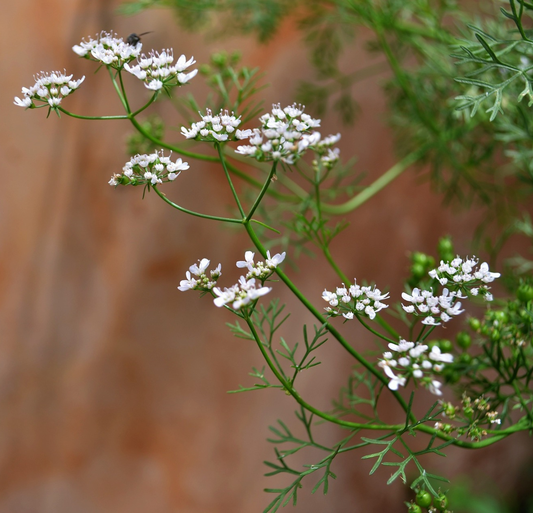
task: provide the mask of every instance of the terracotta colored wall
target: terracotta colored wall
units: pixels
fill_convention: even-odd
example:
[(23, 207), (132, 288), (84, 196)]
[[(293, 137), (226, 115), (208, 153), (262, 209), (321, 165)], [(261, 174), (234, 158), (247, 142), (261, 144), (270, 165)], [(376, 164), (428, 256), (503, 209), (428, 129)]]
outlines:
[[(129, 130), (125, 122), (89, 123), (65, 117), (45, 119), (45, 110), (24, 112), (10, 102), (39, 70), (59, 69), (88, 77), (80, 90), (64, 104), (73, 111), (86, 114), (121, 113), (104, 71), (93, 76), (95, 66), (77, 58), (69, 48), (84, 36), (109, 27), (122, 34), (154, 30), (145, 40), (146, 47), (174, 47), (176, 54), (194, 55), (201, 64), (214, 49), (242, 49), (246, 64), (263, 66), (272, 86), (265, 94), (265, 103), (290, 103), (298, 79), (313, 76), (294, 27), (288, 25), (269, 47), (258, 47), (243, 39), (213, 43), (177, 30), (168, 12), (155, 10), (127, 20), (114, 14), (115, 2), (21, 0), (2, 4), (0, 61), (2, 171), (0, 245), (0, 513), (198, 513), (261, 512), (269, 499), (261, 490), (287, 481), (264, 478), (263, 460), (273, 458), (266, 427), (280, 417), (290, 423), (294, 404), (282, 393), (227, 395), (226, 391), (251, 382), (247, 375), (252, 365), (262, 365), (257, 350), (249, 343), (232, 338), (224, 324), (233, 319), (193, 294), (181, 294), (175, 289), (190, 264), (202, 256), (224, 264), (226, 284), (239, 275), (231, 266), (250, 247), (243, 235), (176, 213), (152, 194), (142, 201), (140, 190), (108, 187), (107, 179), (127, 161), (123, 141)], [(475, 220), (457, 217), (439, 206), (439, 201), (409, 173), (352, 217), (352, 228), (332, 248), (347, 274), (391, 286), (392, 295), (399, 293), (409, 249), (432, 251), (439, 236), (451, 232), (457, 235), (458, 248), (467, 250)], [(356, 457), (339, 461), (329, 497), (311, 495), (308, 485), (295, 512), (324, 512), (403, 511), (403, 487), (395, 485), (383, 493), (387, 471), (368, 479), (369, 464)], [(376, 82), (362, 83), (356, 90), (363, 109), (358, 126), (344, 132), (342, 146), (346, 154), (354, 150), (369, 182), (393, 164), (391, 136), (383, 124), (384, 102)], [(164, 187), (170, 197), (208, 213), (224, 212), (229, 198), (219, 169), (194, 163), (173, 185)], [(323, 409), (345, 379), (350, 363), (341, 349), (332, 345), (323, 368), (303, 378), (302, 394)], [(293, 279), (321, 305), (320, 291), (337, 283), (334, 275), (308, 258)], [(464, 453), (445, 462), (450, 473), (478, 465), (503, 465), (488, 452), (469, 461)], [(516, 469), (527, 455), (522, 439), (499, 446), (505, 462), (515, 460)], [(313, 322), (300, 306), (294, 305), (292, 321), (283, 334), (288, 338), (300, 337), (302, 322)], [(348, 325), (342, 330), (360, 347), (370, 342), (356, 327)], [(325, 440), (332, 443), (343, 433), (332, 427), (323, 429)], [(147, 94), (132, 78), (131, 87), (139, 104)], [(335, 119), (327, 119), (324, 126), (337, 132)], [(509, 488), (516, 476), (498, 477)], [(277, 285), (283, 299), (292, 299)]]

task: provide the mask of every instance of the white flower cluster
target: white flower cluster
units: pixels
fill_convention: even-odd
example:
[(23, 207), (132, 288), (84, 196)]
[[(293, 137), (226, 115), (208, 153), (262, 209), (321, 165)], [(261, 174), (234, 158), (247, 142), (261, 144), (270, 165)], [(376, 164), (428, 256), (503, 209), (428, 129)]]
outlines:
[(199, 264), (195, 264), (191, 265), (186, 273), (186, 280), (181, 280), (178, 288), (180, 291), (195, 290), (208, 291), (212, 290), (221, 274), (221, 266), (220, 262), (215, 269), (210, 271), (209, 277), (207, 276), (206, 271), (210, 263), (208, 259), (204, 258), (199, 261)]
[(241, 121), (240, 117), (236, 118), (232, 112), (231, 116), (227, 110), (221, 110), (219, 114), (214, 116), (210, 109), (206, 109), (206, 115), (200, 114), (202, 121), (192, 124), (190, 130), (182, 126), (181, 133), (188, 139), (194, 139), (215, 142), (215, 141), (222, 142), (236, 138), (240, 140), (241, 131), (235, 129), (240, 125)]
[[(389, 379), (388, 387), (392, 390), (398, 390), (399, 385), (404, 387), (410, 377), (420, 381), (426, 387), (435, 395), (442, 395), (441, 389), (442, 383), (434, 378), (434, 373), (439, 373), (444, 369), (444, 364), (453, 362), (453, 355), (449, 353), (442, 353), (439, 347), (434, 345), (428, 353), (428, 345), (408, 341), (401, 339), (398, 344), (389, 343), (388, 347), (391, 351), (383, 353), (383, 359), (379, 361), (378, 365), (382, 368)], [(396, 375), (393, 369), (398, 373)]]
[(248, 251), (245, 254), (245, 260), (236, 262), (236, 266), (239, 268), (247, 268), (248, 272), (246, 275), (246, 279), (257, 278), (263, 283), (275, 270), (278, 265), (285, 259), (286, 253), (276, 254), (272, 258), (269, 251), (267, 251), (267, 260), (264, 262), (259, 262), (255, 263), (254, 260), (255, 253)]
[(337, 287), (335, 292), (330, 292), (326, 290), (322, 293), (322, 298), (331, 305), (325, 309), (332, 316), (342, 316), (347, 319), (353, 319), (355, 315), (365, 315), (371, 319), (375, 319), (377, 312), (389, 306), (380, 301), (389, 298), (389, 293), (382, 294), (380, 290), (375, 287), (357, 285), (355, 279), (353, 284), (348, 289), (344, 283), (341, 287)]
[(449, 322), (453, 317), (465, 312), (461, 308), (461, 302), (456, 302), (456, 299), (465, 299), (465, 296), (461, 296), (460, 292), (450, 291), (445, 287), (440, 296), (435, 296), (431, 290), (421, 290), (415, 287), (410, 295), (404, 292), (402, 294), (402, 298), (407, 302), (412, 303), (409, 305), (402, 305), (403, 310), (407, 313), (413, 314), (420, 317), (423, 317), (422, 324), (433, 326), (437, 326), (444, 322)]
[(75, 53), (81, 57), (99, 62), (118, 70), (121, 70), (125, 64), (138, 57), (142, 48), (142, 44), (139, 40), (135, 45), (130, 45), (115, 33), (102, 31), (94, 40), (89, 37), (89, 41), (82, 40), (79, 45), (74, 45), (72, 48)]
[(439, 267), (430, 271), (428, 276), (438, 280), (441, 285), (448, 285), (449, 288), (456, 288), (470, 293), (473, 296), (482, 295), (486, 301), (492, 301), (493, 297), (486, 284), (491, 283), (496, 279), (500, 277), (500, 273), (490, 272), (488, 263), (484, 262), (478, 267), (479, 260), (475, 256), (463, 260), (460, 256), (449, 262), (441, 261)]
[(168, 49), (160, 52), (151, 51), (148, 56), (142, 54), (137, 60), (137, 65), (131, 67), (127, 62), (124, 67), (129, 72), (145, 83), (146, 88), (156, 91), (167, 87), (183, 85), (197, 75), (198, 69), (193, 70), (188, 73), (183, 73), (186, 69), (196, 62), (192, 56), (188, 61), (184, 55), (181, 55), (175, 63), (172, 49)]
[(336, 135), (330, 135), (322, 140), (320, 140), (312, 147), (319, 157), (319, 159), (312, 162), (316, 170), (320, 167), (327, 169), (331, 169), (338, 161), (340, 157), (340, 148), (331, 148), (341, 139), (341, 134), (337, 133)]
[[(237, 139), (249, 139), (249, 145), (238, 146), (236, 152), (243, 155), (252, 157), (260, 161), (282, 161), (290, 165), (294, 164), (303, 154), (308, 149), (312, 149), (320, 142), (321, 134), (317, 131), (310, 133), (311, 130), (320, 126), (321, 121), (304, 113), (304, 107), (296, 104), (282, 108), (278, 104), (273, 106), (271, 113), (267, 113), (259, 118), (262, 125), (260, 129), (248, 129), (237, 133)], [(338, 152), (334, 151), (329, 158), (333, 161)]]
[(34, 107), (34, 101), (40, 101), (47, 104), (52, 108), (56, 107), (61, 103), (62, 99), (70, 94), (79, 87), (84, 80), (85, 76), (78, 80), (72, 80), (72, 75), (67, 76), (65, 72), (63, 73), (57, 71), (48, 73), (43, 72), (35, 77), (35, 84), (29, 88), (22, 87), (23, 98), (15, 97), (14, 104), (25, 108)]
[(273, 290), (269, 287), (264, 287), (257, 288), (255, 278), (247, 279), (243, 276), (241, 276), (237, 284), (223, 290), (217, 287), (212, 288), (217, 297), (214, 299), (214, 303), (217, 307), (221, 307), (229, 303), (232, 303), (231, 307), (235, 310), (241, 309), (253, 301)]
[(123, 173), (113, 175), (108, 183), (112, 186), (123, 185), (144, 185), (149, 184), (154, 185), (175, 180), (181, 171), (189, 169), (189, 164), (183, 161), (180, 157), (174, 162), (171, 161), (170, 156), (164, 156), (163, 150), (149, 154), (135, 155), (123, 166)]
[(221, 307), (231, 303), (231, 307), (236, 310), (241, 309), (271, 291), (270, 287), (260, 286), (273, 273), (275, 269), (285, 259), (285, 253), (275, 255), (271, 257), (267, 251), (267, 261), (254, 263), (254, 252), (248, 251), (245, 254), (245, 261), (237, 261), (237, 267), (241, 268), (246, 267), (250, 272), (245, 276), (241, 276), (236, 284), (231, 287), (222, 289), (214, 286), (222, 272), (220, 263), (215, 270), (210, 272), (210, 278), (206, 274), (206, 270), (209, 265), (210, 261), (204, 258), (197, 264), (192, 265), (186, 273), (186, 280), (182, 280), (178, 289), (182, 291), (192, 290), (211, 291), (215, 297), (214, 302), (216, 306)]

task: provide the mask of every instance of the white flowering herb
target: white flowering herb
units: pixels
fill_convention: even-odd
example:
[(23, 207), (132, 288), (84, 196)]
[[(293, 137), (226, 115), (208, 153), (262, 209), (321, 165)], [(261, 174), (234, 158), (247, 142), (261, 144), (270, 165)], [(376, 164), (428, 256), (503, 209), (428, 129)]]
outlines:
[(73, 46), (72, 50), (81, 57), (98, 62), (117, 70), (123, 69), (125, 65), (139, 56), (142, 48), (142, 44), (140, 40), (134, 45), (129, 44), (115, 33), (103, 31), (94, 38), (90, 37), (88, 41), (83, 40), (78, 44)]
[(186, 273), (186, 279), (181, 281), (178, 287), (180, 291), (194, 290), (205, 291), (210, 291), (213, 289), (222, 273), (221, 272), (221, 263), (215, 269), (210, 271), (209, 276), (207, 275), (206, 271), (211, 262), (207, 259), (203, 258), (196, 264), (191, 265)]
[(280, 264), (284, 261), (286, 254), (285, 252), (271, 256), (269, 251), (267, 251), (267, 257), (266, 261), (254, 262), (255, 253), (248, 251), (245, 254), (245, 260), (236, 262), (236, 266), (239, 268), (245, 268), (249, 271), (246, 275), (246, 279), (256, 278), (262, 282), (268, 279), (275, 271), (279, 264)]
[(56, 71), (48, 73), (42, 72), (35, 77), (35, 84), (28, 88), (24, 87), (22, 89), (23, 98), (15, 97), (14, 104), (26, 108), (34, 108), (40, 106), (47, 106), (55, 110), (60, 105), (64, 97), (68, 96), (76, 90), (84, 80), (85, 76), (77, 80), (73, 80), (73, 75), (69, 75)]
[(151, 90), (156, 91), (186, 84), (195, 77), (198, 71), (197, 69), (187, 72), (187, 69), (196, 62), (192, 56), (189, 60), (183, 54), (174, 62), (173, 49), (167, 49), (160, 52), (151, 51), (148, 56), (143, 54), (137, 58), (137, 65), (131, 66), (126, 62), (124, 66), (125, 70), (135, 76), (144, 83), (145, 87)]
[[(67, 111), (61, 101), (85, 81), (60, 72), (41, 72), (13, 103), (25, 109), (46, 108), (75, 118), (131, 125), (136, 134), (128, 143), (129, 161), (107, 182), (112, 186), (141, 185), (179, 213), (240, 230), (247, 241), (243, 259), (236, 262), (238, 281), (229, 286), (221, 285), (221, 263), (211, 269), (211, 260), (203, 257), (187, 268), (176, 289), (212, 298), (202, 319), (209, 323), (232, 316), (231, 332), (253, 343), (263, 364), (252, 369), (253, 384), (237, 391), (270, 389), (294, 399), (302, 428), (296, 436), (286, 423), (273, 428), (277, 449), (272, 474), (284, 474), (294, 481), (284, 488), (269, 490), (276, 495), (264, 511), (274, 512), (294, 498), (305, 476), (320, 471), (317, 487), (327, 487), (331, 464), (338, 454), (373, 445), (364, 459), (376, 458), (371, 474), (384, 462), (398, 467), (389, 481), (415, 473), (412, 488), (429, 496), (430, 510), (449, 511), (433, 482), (442, 478), (424, 469), (419, 454), (440, 453), (449, 445), (477, 450), (516, 433), (533, 431), (533, 279), (523, 270), (506, 281), (520, 283), (509, 299), (494, 298), (490, 286), (501, 275), (476, 257), (457, 257), (450, 236), (438, 241), (438, 257), (414, 251), (405, 292), (397, 294), (349, 281), (330, 244), (348, 225), (333, 216), (351, 213), (415, 163), (427, 162), (440, 172), (439, 183), (447, 183), (446, 158), (452, 156), (455, 189), (476, 174), (474, 168), (493, 152), (503, 160), (531, 142), (522, 127), (511, 126), (517, 110), (510, 108), (505, 126), (500, 123), (501, 141), (512, 141), (513, 149), (490, 147), (486, 115), (481, 126), (483, 148), (475, 147), (470, 130), (475, 121), (450, 114), (454, 109), (446, 102), (445, 116), (433, 117), (434, 102), (426, 101), (433, 70), (449, 57), (449, 45), (466, 46), (469, 66), (483, 65), (486, 71), (499, 68), (507, 79), (474, 102), (475, 110), (484, 98), (506, 99), (505, 84), (528, 82), (521, 96), (532, 96), (526, 55), (515, 55), (512, 67), (504, 68), (506, 38), (485, 39), (485, 31), (476, 30), (473, 45), (444, 31), (437, 10), (409, 0), (398, 3), (398, 12), (384, 19), (381, 2), (358, 2), (359, 16), (377, 35), (372, 47), (385, 46), (385, 62), (393, 63), (391, 84), (403, 89), (392, 104), (402, 103), (401, 123), (407, 155), (386, 171), (371, 170), (365, 177), (349, 162), (339, 166), (341, 134), (321, 135), (322, 121), (313, 115), (313, 106), (328, 106), (328, 90), (341, 94), (335, 105), (348, 112), (347, 94), (359, 73), (333, 75), (333, 83), (308, 94), (310, 113), (298, 102), (282, 108), (278, 103), (261, 115), (259, 73), (246, 67), (237, 70), (238, 57), (221, 52), (199, 67), (210, 93), (197, 100), (195, 60), (170, 49), (143, 51), (139, 36), (123, 39), (113, 32), (103, 32), (72, 47), (76, 54), (105, 68), (122, 112), (113, 115), (89, 116)], [(300, 375), (317, 371), (308, 380), (330, 379), (319, 366), (334, 344), (354, 366), (332, 407), (305, 392)], [(161, 184), (174, 181), (195, 160), (218, 167), (215, 193), (232, 198), (232, 205), (216, 213), (218, 203), (202, 197), (212, 189), (207, 173), (200, 173), (180, 195), (188, 203), (186, 208), (162, 192)], [(163, 90), (170, 97), (182, 94), (179, 86), (190, 83), (190, 94), (167, 103), (185, 117), (169, 116), (173, 127), (181, 127), (181, 136), (147, 112)], [(525, 53), (530, 44), (514, 44), (527, 34), (520, 21), (523, 13), (533, 14), (533, 6), (521, 1), (519, 12), (508, 16), (518, 30), (501, 29), (514, 46), (510, 50)], [(418, 62), (409, 57), (415, 54), (423, 60), (433, 53), (420, 46), (445, 41), (445, 52), (424, 68), (423, 80), (409, 80)], [(347, 431), (341, 440), (321, 442), (313, 427), (326, 421)], [(298, 274), (296, 265), (289, 267), (312, 244), (318, 249), (311, 275)], [(317, 465), (290, 465), (291, 455), (309, 448), (322, 453)], [(275, 295), (281, 287), (308, 316), (291, 316)], [(354, 262), (371, 249), (354, 235), (335, 249), (354, 248)], [(141, 82), (151, 93), (143, 105), (128, 95), (128, 88)], [(225, 229), (218, 245), (219, 254), (235, 252), (233, 232)], [(323, 291), (320, 299), (315, 284), (333, 271), (341, 285)], [(460, 326), (472, 300), (486, 309), (479, 318), (467, 316), (468, 327)], [(462, 330), (454, 340), (428, 338), (435, 333), (453, 333), (450, 324)], [(374, 256), (381, 267), (390, 269), (392, 254)], [(437, 77), (440, 102), (443, 84), (451, 83), (448, 67), (444, 77)], [(525, 215), (521, 230), (529, 236), (533, 231), (529, 218)], [(362, 140), (341, 142), (349, 148), (374, 136), (361, 132)], [(461, 406), (454, 406), (447, 396), (464, 393)], [(195, 200), (201, 196), (207, 212), (192, 210)], [(367, 226), (383, 238), (378, 224), (373, 219)], [(445, 398), (428, 407), (428, 394)], [(528, 148), (516, 167), (531, 161)], [(416, 123), (406, 123), (405, 113), (416, 113)], [(408, 67), (401, 68), (404, 54), (410, 59)], [(376, 342), (378, 351), (367, 351), (370, 342)], [(477, 81), (474, 89), (486, 88), (488, 83)], [(306, 319), (304, 325), (294, 326), (295, 318)], [(250, 128), (247, 123), (259, 117), (259, 124)], [(278, 167), (291, 171), (278, 177)], [(315, 56), (332, 54), (327, 47)], [(492, 116), (503, 110), (494, 104)], [(195, 245), (194, 236), (182, 243)], [(318, 22), (328, 23), (320, 11)], [(178, 329), (187, 319), (176, 319)], [(294, 88), (287, 82), (286, 96)], [(356, 2), (342, 6), (349, 11)], [(184, 119), (195, 121), (183, 127)], [(525, 103), (519, 112), (528, 113)], [(366, 9), (372, 16), (360, 16)]]
[(451, 292), (446, 288), (444, 288), (441, 295), (437, 296), (430, 290), (421, 290), (414, 288), (411, 294), (406, 293), (402, 293), (402, 298), (405, 302), (410, 304), (404, 305), (402, 302), (402, 307), (405, 312), (416, 316), (422, 318), (421, 322), (426, 325), (433, 326), (437, 326), (448, 322), (454, 317), (464, 312), (461, 308), (461, 302), (456, 299), (465, 299), (465, 296), (461, 296), (459, 292)]
[(490, 287), (487, 285), (500, 277), (500, 273), (491, 272), (486, 262), (479, 264), (479, 259), (475, 257), (469, 258), (465, 258), (457, 257), (448, 262), (442, 260), (438, 268), (429, 271), (429, 276), (437, 280), (441, 285), (446, 286), (452, 290), (461, 291), (475, 296), (479, 295), (487, 301), (493, 301), (492, 295), (489, 291)]
[(354, 283), (348, 287), (344, 283), (333, 292), (326, 290), (322, 293), (322, 299), (330, 305), (326, 308), (327, 314), (333, 317), (338, 316), (342, 316), (346, 319), (350, 320), (359, 315), (374, 319), (377, 313), (389, 306), (381, 301), (389, 299), (389, 293), (383, 293), (375, 287), (367, 286), (360, 286), (354, 279)]
[(172, 161), (170, 156), (165, 156), (162, 150), (150, 154), (136, 155), (133, 157), (124, 165), (122, 173), (114, 174), (111, 178), (108, 183), (113, 186), (122, 185), (156, 185), (175, 180), (183, 170), (189, 169), (189, 164), (180, 158)]
[(438, 346), (434, 345), (430, 351), (428, 345), (418, 342), (412, 342), (401, 339), (397, 344), (391, 343), (387, 344), (390, 351), (384, 352), (381, 360), (378, 365), (382, 368), (389, 379), (388, 387), (392, 390), (398, 390), (398, 386), (405, 386), (412, 379), (415, 383), (419, 383), (428, 388), (431, 393), (435, 395), (442, 395), (441, 389), (442, 383), (437, 379), (437, 375), (441, 373), (444, 368), (444, 364), (453, 362), (453, 355), (449, 353), (442, 353)]
[(216, 287), (212, 290), (217, 297), (214, 300), (214, 304), (219, 307), (229, 305), (235, 310), (240, 310), (255, 302), (256, 300), (273, 290), (269, 287), (262, 286), (258, 287), (255, 278), (246, 279), (243, 275), (239, 279), (238, 283), (228, 288), (221, 289)]
[(242, 121), (232, 113), (231, 114), (226, 110), (222, 110), (215, 116), (210, 109), (206, 109), (205, 116), (200, 113), (201, 121), (192, 124), (189, 129), (182, 127), (180, 132), (188, 139), (193, 139), (210, 142), (225, 142), (229, 140), (239, 139), (242, 132), (236, 129)]
[(320, 145), (321, 133), (313, 129), (320, 127), (321, 120), (313, 118), (304, 112), (304, 106), (294, 104), (283, 108), (278, 104), (273, 106), (272, 111), (260, 117), (261, 127), (237, 132), (236, 138), (241, 140), (248, 139), (248, 145), (238, 146), (236, 152), (243, 155), (254, 158), (260, 161), (282, 161), (287, 164), (291, 165), (296, 163), (308, 149), (318, 148), (321, 159), (326, 152), (324, 164), (331, 168), (337, 161), (339, 153), (338, 149), (331, 152), (331, 146), (340, 139), (340, 134), (326, 138)]

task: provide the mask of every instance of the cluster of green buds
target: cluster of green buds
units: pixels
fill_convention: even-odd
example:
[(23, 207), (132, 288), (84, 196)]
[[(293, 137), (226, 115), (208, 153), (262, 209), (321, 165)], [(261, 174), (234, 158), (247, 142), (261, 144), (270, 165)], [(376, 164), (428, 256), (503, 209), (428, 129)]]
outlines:
[(499, 310), (487, 310), (484, 315), (483, 319), (470, 318), (469, 321), (470, 328), (481, 337), (488, 339), (496, 343), (518, 350), (527, 346), (533, 347), (533, 287), (528, 283), (521, 283), (517, 289), (516, 294), (516, 299), (508, 302)]
[(419, 489), (416, 494), (414, 502), (406, 503), (408, 507), (408, 513), (423, 513), (423, 511), (430, 513), (452, 513), (448, 508), (448, 498), (445, 493), (439, 492), (434, 496), (428, 491), (424, 489)]
[(441, 402), (442, 411), (442, 415), (451, 421), (457, 421), (455, 425), (449, 422), (436, 422), (434, 428), (447, 434), (456, 432), (458, 436), (466, 436), (472, 440), (478, 441), (487, 435), (486, 429), (494, 425), (501, 425), (501, 420), (497, 411), (492, 410), (489, 399), (483, 396), (473, 399), (465, 393), (462, 394), (461, 405), (454, 405), (450, 402)]

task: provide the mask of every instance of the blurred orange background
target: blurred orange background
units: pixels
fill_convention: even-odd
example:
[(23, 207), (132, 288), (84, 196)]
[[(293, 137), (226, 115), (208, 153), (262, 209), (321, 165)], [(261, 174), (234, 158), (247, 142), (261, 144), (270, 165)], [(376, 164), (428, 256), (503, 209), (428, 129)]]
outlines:
[[(16, 108), (11, 101), (38, 71), (63, 70), (86, 78), (79, 91), (65, 102), (66, 109), (85, 115), (122, 114), (105, 69), (95, 75), (96, 64), (79, 59), (70, 49), (84, 37), (110, 28), (125, 37), (132, 32), (155, 31), (143, 38), (144, 49), (169, 47), (204, 64), (214, 50), (241, 50), (244, 64), (263, 68), (271, 85), (263, 94), (267, 108), (273, 102), (292, 103), (298, 80), (314, 76), (295, 25), (288, 21), (273, 41), (263, 47), (244, 37), (215, 41), (179, 30), (169, 10), (152, 10), (130, 18), (116, 15), (117, 1), (20, 0), (3, 4), (0, 22), (2, 71), (0, 85), (3, 104), (1, 130), (3, 186), (0, 197), (0, 513), (209, 513), (261, 512), (272, 498), (262, 489), (287, 486), (287, 478), (266, 478), (263, 462), (274, 458), (268, 429), (279, 417), (296, 429), (293, 401), (278, 390), (228, 396), (227, 391), (254, 382), (246, 373), (262, 365), (259, 352), (251, 343), (232, 337), (224, 323), (234, 319), (194, 293), (179, 293), (176, 288), (189, 266), (203, 256), (223, 265), (223, 284), (229, 284), (240, 275), (233, 265), (251, 247), (244, 234), (177, 213), (151, 193), (142, 199), (141, 189), (109, 187), (107, 181), (129, 158), (125, 151), (126, 136), (131, 131), (126, 122), (89, 122)], [(458, 252), (471, 253), (470, 243), (481, 212), (458, 213), (441, 205), (441, 200), (410, 171), (349, 217), (351, 226), (331, 249), (347, 275), (374, 282), (398, 298), (409, 264), (408, 251), (434, 252), (439, 237), (451, 232)], [(328, 496), (310, 493), (317, 479), (312, 477), (299, 495), (298, 506), (285, 511), (352, 513), (372, 511), (405, 512), (403, 501), (411, 499), (401, 482), (386, 488), (387, 468), (368, 476), (372, 463), (351, 452), (331, 468), (337, 475)], [(334, 115), (323, 120), (324, 134), (342, 131), (342, 157), (358, 156), (357, 169), (368, 173), (364, 183), (370, 183), (393, 165), (392, 136), (385, 123), (385, 100), (379, 86), (382, 76), (355, 86), (362, 111), (354, 128), (341, 127)], [(476, 454), (455, 450), (431, 467), (449, 477), (466, 473), (496, 482), (504, 490), (513, 490), (532, 451), (529, 438), (520, 435)], [(171, 199), (202, 212), (225, 215), (230, 199), (220, 168), (191, 161), (191, 169), (163, 189)], [(301, 395), (325, 410), (346, 380), (351, 364), (342, 350), (329, 342), (321, 353), (323, 365), (302, 378)], [(299, 270), (285, 268), (291, 277), (321, 309), (321, 290), (336, 286), (338, 280), (321, 259), (304, 257)], [(302, 324), (314, 321), (278, 283), (272, 292), (288, 302), (292, 316), (283, 334), (289, 340), (299, 340)], [(351, 323), (341, 328), (354, 346), (372, 348), (371, 339)], [(147, 91), (132, 77), (127, 85), (139, 107), (148, 97)], [(344, 433), (333, 426), (318, 427), (324, 443), (335, 443)], [(169, 140), (180, 142), (178, 118), (167, 133)], [(200, 76), (176, 94), (193, 92)], [(365, 62), (365, 52), (356, 49), (350, 58)], [(169, 103), (159, 102), (152, 110), (163, 114)], [(299, 463), (312, 463), (320, 456), (313, 453)]]

